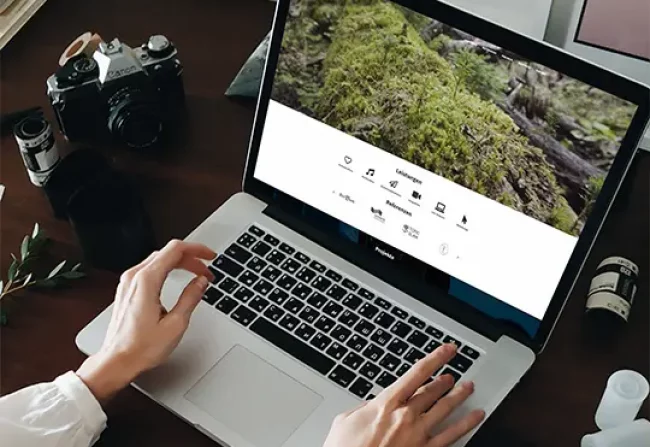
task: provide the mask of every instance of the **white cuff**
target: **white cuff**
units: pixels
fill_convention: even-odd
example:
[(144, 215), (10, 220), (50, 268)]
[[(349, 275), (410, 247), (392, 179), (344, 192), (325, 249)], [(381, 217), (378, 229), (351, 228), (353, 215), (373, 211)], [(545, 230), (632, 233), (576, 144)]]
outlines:
[(99, 403), (95, 397), (80, 378), (74, 372), (70, 371), (54, 379), (54, 382), (63, 394), (71, 401), (75, 404), (84, 421), (84, 427), (93, 440), (93, 443), (97, 440), (102, 432), (106, 427), (106, 422), (107, 418)]

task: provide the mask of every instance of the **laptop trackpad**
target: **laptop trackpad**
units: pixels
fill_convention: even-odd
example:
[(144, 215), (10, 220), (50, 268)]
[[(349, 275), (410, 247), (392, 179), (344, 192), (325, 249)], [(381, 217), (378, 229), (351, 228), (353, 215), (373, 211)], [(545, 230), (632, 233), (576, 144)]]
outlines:
[(236, 345), (211, 368), (185, 395), (187, 399), (255, 446), (280, 447), (322, 401), (322, 397), (241, 346)]

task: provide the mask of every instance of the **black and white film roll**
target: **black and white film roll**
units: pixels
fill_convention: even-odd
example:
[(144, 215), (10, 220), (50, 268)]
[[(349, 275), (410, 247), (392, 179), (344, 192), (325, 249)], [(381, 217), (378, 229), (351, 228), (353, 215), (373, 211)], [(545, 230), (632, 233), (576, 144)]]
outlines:
[(637, 265), (629, 260), (619, 257), (609, 257), (600, 263), (593, 278), (591, 283), (586, 305), (586, 309), (588, 313), (599, 311), (605, 311), (627, 322), (637, 289), (637, 283), (639, 271)]
[(56, 166), (60, 160), (60, 155), (55, 140), (52, 127), (48, 121), (40, 114), (35, 114), (20, 121), (14, 128), (14, 135), (17, 142), (26, 168), (30, 179), (33, 184), (40, 187), (44, 184), (46, 179)]

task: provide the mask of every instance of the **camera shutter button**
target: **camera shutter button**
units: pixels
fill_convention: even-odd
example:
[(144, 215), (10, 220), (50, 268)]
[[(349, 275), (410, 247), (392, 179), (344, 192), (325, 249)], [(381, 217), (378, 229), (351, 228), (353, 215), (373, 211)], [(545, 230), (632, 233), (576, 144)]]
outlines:
[(147, 44), (147, 48), (149, 52), (153, 56), (158, 57), (162, 57), (168, 54), (172, 51), (172, 47), (171, 43), (165, 36), (161, 35), (155, 35), (150, 37)]

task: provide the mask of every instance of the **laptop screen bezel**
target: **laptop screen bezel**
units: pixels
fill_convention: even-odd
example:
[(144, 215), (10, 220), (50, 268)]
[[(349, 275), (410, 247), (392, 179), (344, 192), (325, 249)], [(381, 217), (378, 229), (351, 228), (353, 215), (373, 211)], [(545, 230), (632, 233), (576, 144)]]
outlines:
[[(501, 333), (509, 335), (536, 352), (540, 352), (546, 343), (579, 275), (634, 156), (650, 115), (650, 88), (585, 61), (545, 43), (534, 40), (436, 0), (390, 0), (396, 3), (490, 42), (507, 48), (520, 56), (537, 62), (637, 105), (638, 109), (602, 189), (561, 278), (534, 339), (519, 331), (514, 331), (504, 323), (494, 321)], [(268, 203), (273, 203), (277, 190), (271, 186), (253, 177), (263, 132), (287, 16), (291, 0), (278, 0), (250, 141), (243, 182), (244, 191)], [(472, 328), (471, 324), (464, 322), (460, 316), (459, 321)], [(354, 259), (364, 259), (362, 255)]]

